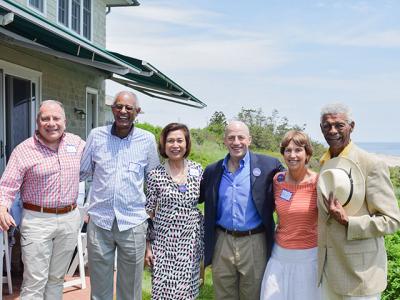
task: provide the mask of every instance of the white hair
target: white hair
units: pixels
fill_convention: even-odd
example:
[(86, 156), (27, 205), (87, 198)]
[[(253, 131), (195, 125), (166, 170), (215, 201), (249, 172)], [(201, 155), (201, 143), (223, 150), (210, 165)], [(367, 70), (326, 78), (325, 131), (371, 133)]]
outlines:
[(123, 95), (128, 95), (134, 99), (136, 104), (135, 103), (135, 107), (139, 107), (139, 103), (138, 98), (136, 94), (130, 91), (121, 91), (117, 93), (114, 97), (113, 104), (115, 104), (119, 97)]
[(334, 115), (338, 114), (342, 114), (346, 116), (346, 120), (349, 124), (354, 121), (353, 120), (352, 113), (349, 107), (342, 103), (332, 103), (325, 105), (321, 108), (320, 120), (321, 124), (324, 116), (325, 115), (330, 114)]

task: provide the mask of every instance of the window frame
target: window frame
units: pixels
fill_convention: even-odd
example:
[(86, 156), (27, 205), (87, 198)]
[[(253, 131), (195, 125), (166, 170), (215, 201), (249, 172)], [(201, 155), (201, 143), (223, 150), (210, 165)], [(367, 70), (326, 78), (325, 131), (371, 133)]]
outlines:
[(60, 5), (60, 0), (57, 0), (56, 3), (57, 14), (56, 19), (58, 24), (62, 26), (69, 31), (74, 34), (78, 35), (83, 38), (91, 42), (93, 39), (93, 20), (94, 16), (93, 5), (94, 0), (89, 0), (90, 2), (90, 20), (89, 24), (90, 28), (89, 37), (84, 36), (84, 24), (83, 20), (84, 14), (83, 9), (84, 11), (84, 0), (78, 0), (80, 4), (79, 11), (79, 32), (72, 28), (72, 8), (73, 0), (64, 0), (66, 1), (68, 6), (67, 17), (68, 21), (68, 25), (66, 25), (59, 20), (60, 15), (59, 13)]
[(26, 0), (27, 6), (29, 8), (33, 10), (37, 13), (41, 15), (46, 16), (47, 8), (47, 1), (45, 0), (37, 0), (41, 2), (42, 2), (43, 11), (42, 11), (37, 7), (31, 4), (30, 1), (32, 0)]

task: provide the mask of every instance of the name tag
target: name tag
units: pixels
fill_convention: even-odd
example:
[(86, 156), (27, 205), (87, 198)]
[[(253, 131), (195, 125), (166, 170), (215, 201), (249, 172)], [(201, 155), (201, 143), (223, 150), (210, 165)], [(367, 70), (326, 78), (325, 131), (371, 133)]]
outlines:
[(199, 170), (198, 169), (194, 169), (192, 168), (190, 169), (189, 170), (189, 175), (194, 176), (199, 176), (200, 174)]
[(287, 190), (283, 189), (280, 195), (280, 198), (286, 201), (290, 201), (292, 196), (292, 192), (291, 192)]
[(77, 151), (76, 147), (73, 145), (66, 145), (66, 152), (69, 153), (76, 153)]
[(140, 164), (132, 162), (130, 162), (128, 167), (128, 171), (139, 173), (140, 171), (140, 166), (141, 168)]

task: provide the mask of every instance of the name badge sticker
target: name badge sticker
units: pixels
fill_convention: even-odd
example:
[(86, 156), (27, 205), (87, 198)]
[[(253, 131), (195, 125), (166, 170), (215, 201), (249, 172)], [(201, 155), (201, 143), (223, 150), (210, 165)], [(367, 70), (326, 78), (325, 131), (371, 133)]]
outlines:
[(128, 167), (128, 171), (139, 173), (140, 171), (140, 164), (132, 162), (130, 162)]
[(66, 152), (69, 153), (76, 153), (77, 151), (76, 147), (73, 145), (66, 145)]
[(280, 198), (286, 201), (290, 201), (292, 196), (292, 192), (289, 191), (285, 189), (283, 189), (280, 195)]
[(194, 176), (199, 176), (200, 174), (199, 170), (197, 169), (192, 168), (190, 169), (189, 170), (189, 175)]
[(178, 188), (179, 192), (184, 193), (189, 189), (187, 188), (186, 184), (181, 184), (177, 186), (179, 187)]

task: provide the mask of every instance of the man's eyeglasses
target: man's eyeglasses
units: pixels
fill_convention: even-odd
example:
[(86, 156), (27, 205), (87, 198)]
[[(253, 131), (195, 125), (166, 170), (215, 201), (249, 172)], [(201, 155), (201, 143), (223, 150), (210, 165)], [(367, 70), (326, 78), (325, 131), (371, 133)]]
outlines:
[(126, 111), (132, 112), (131, 111), (135, 110), (135, 107), (134, 107), (130, 105), (117, 104), (113, 104), (111, 107), (119, 111), (121, 111), (125, 106)]

